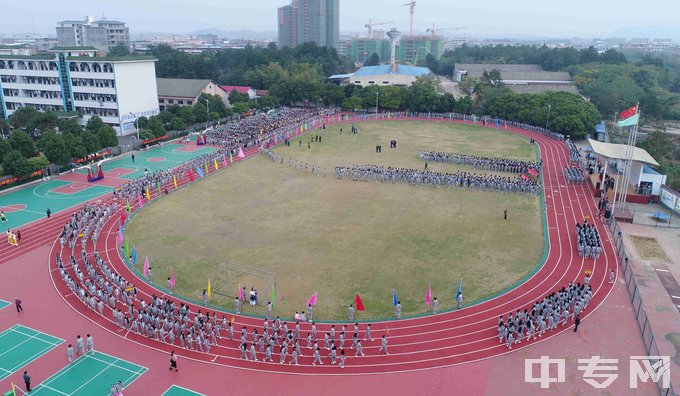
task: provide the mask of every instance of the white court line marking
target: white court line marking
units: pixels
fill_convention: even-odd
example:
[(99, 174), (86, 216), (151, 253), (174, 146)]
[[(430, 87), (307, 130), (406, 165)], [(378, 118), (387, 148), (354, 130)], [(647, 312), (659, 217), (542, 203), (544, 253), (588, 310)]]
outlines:
[(665, 272), (670, 272), (669, 270), (661, 269), (655, 269), (656, 271)]
[(187, 388), (174, 384), (164, 392), (161, 396), (166, 395), (170, 390), (174, 388), (178, 388), (186, 391), (191, 392), (194, 394), (202, 396), (206, 396), (203, 394)]

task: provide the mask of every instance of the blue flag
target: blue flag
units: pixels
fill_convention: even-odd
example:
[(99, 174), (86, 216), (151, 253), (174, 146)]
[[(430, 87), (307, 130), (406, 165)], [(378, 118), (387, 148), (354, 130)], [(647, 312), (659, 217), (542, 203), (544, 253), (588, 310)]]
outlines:
[(137, 260), (136, 247), (134, 244), (133, 247), (131, 254), (132, 259), (132, 263), (133, 265), (135, 264)]
[(196, 166), (196, 170), (199, 176), (202, 178), (204, 177), (204, 172), (199, 168), (201, 167)]
[(459, 278), (459, 282), (458, 287), (457, 296), (462, 293), (462, 278), (463, 277)]
[(393, 295), (393, 306), (396, 307), (398, 303), (396, 290), (394, 290)]

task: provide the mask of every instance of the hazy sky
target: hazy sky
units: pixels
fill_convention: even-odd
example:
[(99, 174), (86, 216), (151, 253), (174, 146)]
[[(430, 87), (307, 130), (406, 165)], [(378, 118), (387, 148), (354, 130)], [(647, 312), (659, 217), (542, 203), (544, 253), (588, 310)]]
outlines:
[[(565, 37), (607, 35), (621, 28), (634, 27), (672, 27), (677, 30), (680, 19), (680, 0), (648, 0), (644, 1), (620, 0), (482, 0), (460, 2), (451, 0), (417, 0), (413, 29), (423, 31), (434, 23), (441, 28), (466, 27), (454, 33), (458, 35), (532, 35)], [(183, 33), (202, 28), (216, 28), (226, 30), (248, 29), (262, 31), (276, 31), (276, 7), (288, 4), (285, 0), (62, 0), (0, 0), (0, 33), (55, 33), (54, 27), (57, 21), (68, 19), (83, 19), (87, 14), (98, 18), (104, 15), (108, 18), (127, 22), (132, 35), (147, 32)], [(371, 18), (376, 22), (395, 21), (386, 28), (396, 27), (403, 31), (408, 31), (408, 7), (403, 6), (404, 0), (341, 0), (341, 31), (365, 31), (363, 26)]]

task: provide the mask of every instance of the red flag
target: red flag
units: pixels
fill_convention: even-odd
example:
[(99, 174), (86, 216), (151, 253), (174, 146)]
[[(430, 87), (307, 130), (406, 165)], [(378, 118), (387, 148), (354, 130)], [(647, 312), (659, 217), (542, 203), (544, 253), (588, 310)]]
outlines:
[(357, 291), (355, 298), (355, 303), (357, 312), (358, 311), (365, 311), (365, 309), (362, 301), (358, 292)]
[(126, 220), (126, 216), (125, 212), (122, 212), (121, 215), (121, 225), (124, 225)]
[(631, 107), (621, 112), (620, 111), (619, 118), (622, 120), (626, 119), (635, 115), (636, 114), (637, 114), (638, 107), (639, 106), (635, 105)]
[(191, 182), (195, 181), (194, 180), (194, 176), (192, 172), (191, 171), (190, 169), (188, 172), (188, 176)]

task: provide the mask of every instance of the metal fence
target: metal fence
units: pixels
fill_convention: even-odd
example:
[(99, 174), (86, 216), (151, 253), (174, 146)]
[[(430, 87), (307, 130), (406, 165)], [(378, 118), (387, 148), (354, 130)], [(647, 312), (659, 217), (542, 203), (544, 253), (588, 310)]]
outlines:
[[(616, 257), (621, 267), (623, 276), (626, 282), (627, 289), (633, 306), (635, 317), (639, 327), (647, 356), (660, 356), (660, 352), (651, 329), (648, 318), (631, 265), (630, 260), (623, 241), (623, 235), (617, 221), (613, 216), (609, 220), (609, 229), (611, 233), (617, 253)], [(657, 385), (660, 395), (667, 396), (676, 396), (671, 383), (668, 388), (663, 388), (661, 382), (658, 380)], [(650, 362), (654, 364), (655, 360)]]
[(633, 223), (646, 225), (650, 226), (670, 228), (680, 228), (680, 216), (673, 212), (659, 208), (656, 210), (645, 210), (633, 209)]

